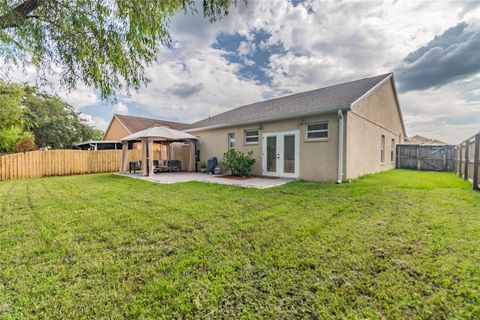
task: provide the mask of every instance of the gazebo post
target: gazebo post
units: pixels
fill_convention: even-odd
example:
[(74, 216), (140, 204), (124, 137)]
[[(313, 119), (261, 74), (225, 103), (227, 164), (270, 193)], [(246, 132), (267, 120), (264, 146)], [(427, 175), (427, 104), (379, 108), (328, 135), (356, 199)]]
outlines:
[(149, 138), (148, 140), (147, 138), (148, 152), (148, 176), (153, 176), (154, 174), (153, 162), (154, 158), (153, 145), (153, 138)]
[(127, 173), (128, 167), (128, 141), (123, 141), (122, 145), (121, 162), (120, 169), (120, 173)]
[(196, 147), (195, 140), (190, 140), (190, 139), (186, 141), (189, 147), (189, 151), (188, 168), (187, 170), (190, 172), (195, 172), (196, 170), (196, 166), (195, 151)]
[(147, 138), (143, 138), (142, 141), (142, 163), (141, 167), (143, 176), (148, 176), (147, 167), (147, 150), (148, 146), (147, 142)]

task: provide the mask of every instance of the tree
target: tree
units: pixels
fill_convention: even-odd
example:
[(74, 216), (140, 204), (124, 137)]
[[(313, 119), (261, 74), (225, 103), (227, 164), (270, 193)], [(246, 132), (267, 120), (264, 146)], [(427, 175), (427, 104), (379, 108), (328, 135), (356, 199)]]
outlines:
[(71, 148), (74, 143), (90, 140), (96, 140), (101, 139), (103, 132), (90, 126), (80, 117), (80, 113), (76, 112), (72, 106), (63, 101), (58, 97), (44, 93), (33, 87), (25, 87), (24, 108), (25, 130), (33, 133), (35, 139), (35, 143), (40, 147), (49, 147), (57, 149)]
[(23, 131), (23, 110), (21, 107), (21, 101), (24, 94), (24, 90), (22, 86), (18, 85), (12, 85), (6, 84), (0, 81), (0, 153), (5, 153), (14, 151), (17, 143)]
[(59, 148), (71, 148), (74, 143), (89, 140), (97, 140), (101, 139), (103, 132), (90, 126), (72, 107), (58, 97), (43, 92), (32, 86), (6, 83), (0, 81), (0, 152), (5, 153), (35, 148), (33, 146)]
[[(144, 68), (155, 59), (159, 43), (167, 46), (171, 44), (168, 28), (169, 23), (174, 14), (180, 11), (196, 13), (195, 0), (16, 0), (5, 0), (0, 2), (0, 57), (15, 64), (32, 63), (44, 74), (50, 73), (54, 68), (60, 68), (61, 83), (68, 88), (74, 88), (79, 80), (90, 86), (99, 89), (103, 98), (108, 97), (120, 88), (136, 89), (148, 82)], [(212, 22), (225, 15), (234, 0), (203, 0), (203, 14)]]

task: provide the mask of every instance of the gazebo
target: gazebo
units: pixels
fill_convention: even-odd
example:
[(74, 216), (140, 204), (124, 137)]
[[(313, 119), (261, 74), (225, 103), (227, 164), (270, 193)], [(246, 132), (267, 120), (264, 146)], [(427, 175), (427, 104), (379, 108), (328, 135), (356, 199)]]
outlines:
[(122, 145), (122, 151), (120, 173), (127, 173), (129, 164), (128, 161), (128, 154), (129, 142), (140, 142), (142, 146), (142, 155), (141, 168), (144, 176), (152, 176), (154, 173), (153, 157), (154, 143), (167, 144), (167, 158), (171, 161), (171, 152), (170, 144), (176, 142), (181, 142), (189, 144), (188, 171), (195, 171), (195, 146), (197, 138), (187, 133), (167, 127), (155, 126), (129, 135), (121, 139)]

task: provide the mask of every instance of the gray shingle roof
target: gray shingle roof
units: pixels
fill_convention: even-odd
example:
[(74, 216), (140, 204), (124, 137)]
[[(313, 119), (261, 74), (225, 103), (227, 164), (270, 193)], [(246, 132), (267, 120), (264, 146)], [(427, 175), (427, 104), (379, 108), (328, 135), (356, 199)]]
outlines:
[(195, 129), (209, 127), (219, 127), (257, 121), (267, 121), (271, 119), (294, 117), (303, 114), (319, 112), (320, 113), (328, 110), (335, 111), (336, 109), (347, 108), (354, 102), (387, 77), (392, 73), (382, 75), (358, 80), (340, 84), (305, 92), (242, 106), (186, 126), (184, 130)]

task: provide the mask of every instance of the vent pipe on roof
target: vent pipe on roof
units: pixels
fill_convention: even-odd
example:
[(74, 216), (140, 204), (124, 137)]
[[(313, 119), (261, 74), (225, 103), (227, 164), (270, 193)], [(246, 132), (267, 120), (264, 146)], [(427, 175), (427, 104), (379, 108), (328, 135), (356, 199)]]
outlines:
[(343, 112), (340, 108), (340, 110), (338, 110), (339, 123), (338, 142), (338, 167), (337, 182), (338, 184), (342, 183), (343, 179), (343, 169), (344, 165), (343, 161), (344, 141), (344, 119)]

